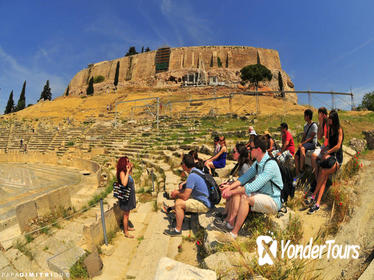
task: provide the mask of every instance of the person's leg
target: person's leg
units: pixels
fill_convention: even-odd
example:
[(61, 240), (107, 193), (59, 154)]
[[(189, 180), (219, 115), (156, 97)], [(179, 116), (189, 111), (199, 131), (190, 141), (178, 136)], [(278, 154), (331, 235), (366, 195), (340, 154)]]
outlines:
[(318, 176), (318, 166), (317, 164), (318, 152), (314, 152), (313, 154), (312, 152), (311, 159), (312, 171), (314, 175), (316, 180), (317, 180)]
[(333, 167), (329, 169), (321, 169), (321, 173), (320, 171), (321, 176), (323, 179), (321, 183), (320, 189), (318, 195), (317, 202), (315, 203), (319, 206), (322, 196), (324, 192), (327, 180), (329, 176), (330, 175), (336, 172), (338, 165), (338, 163), (335, 163)]
[(295, 159), (294, 163), (295, 161), (296, 176), (298, 176), (300, 172), (299, 169), (299, 151), (296, 155), (295, 153)]
[(207, 160), (204, 164), (208, 169), (210, 174), (212, 174), (211, 168), (212, 169), (213, 168), (214, 170), (214, 165), (212, 161)]
[(180, 232), (182, 229), (182, 225), (183, 223), (186, 206), (185, 201), (181, 199), (177, 199), (175, 203), (176, 221), (176, 230)]
[(237, 194), (231, 197), (231, 202), (230, 215), (227, 216), (226, 221), (227, 222), (231, 225), (229, 226), (234, 226), (236, 218), (237, 218), (238, 213), (240, 204), (241, 196), (240, 194)]
[(235, 224), (234, 229), (230, 232), (234, 235), (237, 236), (238, 233), (245, 220), (248, 215), (250, 209), (251, 208), (249, 207), (254, 205), (254, 201), (253, 196), (249, 197), (247, 195), (243, 194), (241, 197), (239, 209)]
[(129, 230), (132, 230), (128, 228), (128, 223), (130, 211), (124, 211), (123, 221), (124, 233), (126, 237), (130, 238), (134, 238), (135, 237), (129, 234)]
[(300, 149), (300, 160), (299, 171), (300, 173), (304, 171), (305, 158), (306, 150), (304, 146), (303, 145)]

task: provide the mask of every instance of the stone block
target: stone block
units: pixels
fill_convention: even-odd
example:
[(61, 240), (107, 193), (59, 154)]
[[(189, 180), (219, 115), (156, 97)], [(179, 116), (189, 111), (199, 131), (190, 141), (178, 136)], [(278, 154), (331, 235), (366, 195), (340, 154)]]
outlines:
[(36, 204), (35, 201), (30, 201), (25, 203), (21, 204), (16, 207), (16, 215), (19, 227), (21, 231), (22, 232), (26, 232), (30, 229), (29, 224), (32, 219), (36, 219), (38, 217)]
[(373, 148), (374, 150), (374, 130), (367, 130), (369, 131), (365, 131), (361, 132), (364, 134), (365, 138), (366, 142), (367, 140), (367, 145), (368, 149), (372, 150)]
[(374, 279), (374, 262), (373, 260), (369, 266), (368, 266), (364, 272), (360, 277), (358, 280), (367, 280)]
[(214, 230), (207, 230), (206, 233), (204, 242), (204, 246), (207, 252), (211, 254), (216, 252), (218, 248), (222, 246), (223, 244), (228, 243), (232, 241), (233, 240), (229, 238), (228, 234), (220, 231)]
[(357, 152), (361, 153), (362, 152), (366, 149), (367, 141), (363, 139), (352, 138), (349, 142), (350, 147)]
[(46, 216), (46, 215), (50, 214), (50, 206), (49, 202), (48, 195), (43, 195), (35, 200), (36, 207), (37, 209), (37, 213), (38, 217)]
[(88, 255), (86, 259), (84, 260), (84, 264), (88, 272), (90, 278), (92, 278), (101, 274), (101, 271), (103, 267), (103, 263), (100, 257), (96, 251)]
[[(85, 225), (83, 229), (83, 234), (89, 245), (90, 246), (94, 246), (102, 244), (104, 240), (102, 224), (101, 218), (95, 222), (88, 226)], [(119, 230), (120, 222), (118, 219), (119, 216), (114, 213), (116, 212), (117, 214), (117, 209), (115, 212), (116, 207), (115, 207), (108, 210), (104, 213), (105, 218), (106, 230), (107, 234), (111, 232), (115, 232)]]
[(101, 247), (101, 250), (102, 254), (107, 255), (105, 256), (110, 256), (114, 253), (115, 247), (113, 245), (109, 244), (107, 245), (103, 244)]
[(85, 251), (81, 248), (77, 247), (74, 247), (54, 256), (47, 260), (48, 266), (52, 271), (59, 273), (63, 275), (64, 279), (68, 279), (70, 276), (70, 269), (81, 257), (85, 255)]
[(287, 209), (287, 213), (283, 214), (283, 216), (279, 217), (272, 215), (269, 216), (271, 222), (274, 228), (280, 229), (281, 231), (285, 230), (290, 220), (290, 219), (295, 217), (295, 212), (288, 208)]
[(49, 203), (51, 212), (57, 212), (61, 210), (62, 209), (67, 209), (72, 206), (71, 201), (71, 197), (69, 189), (65, 187), (54, 191), (48, 194)]
[(0, 252), (0, 270), (4, 268), (5, 267), (10, 264), (9, 260), (6, 258), (2, 252)]
[(155, 275), (154, 280), (180, 279), (189, 279), (200, 280), (198, 279), (205, 280), (213, 280), (217, 279), (214, 271), (204, 269), (200, 269), (184, 263), (178, 262), (169, 258), (164, 257), (160, 259), (157, 270)]

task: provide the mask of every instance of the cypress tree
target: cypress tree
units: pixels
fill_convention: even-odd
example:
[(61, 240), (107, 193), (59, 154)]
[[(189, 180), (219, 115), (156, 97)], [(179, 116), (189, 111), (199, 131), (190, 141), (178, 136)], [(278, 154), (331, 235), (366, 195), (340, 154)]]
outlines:
[(145, 50), (145, 52), (147, 52), (151, 51), (151, 50), (148, 46)]
[(117, 63), (115, 75), (114, 82), (114, 84), (117, 88), (119, 77), (119, 72), (120, 62), (118, 61)]
[(142, 46), (141, 53), (144, 53), (144, 46)]
[(91, 77), (89, 81), (89, 83), (86, 91), (87, 95), (93, 95), (94, 91), (93, 82), (93, 77)]
[(14, 111), (14, 106), (13, 93), (13, 89), (10, 94), (6, 108), (4, 112), (4, 114), (8, 114)]
[(139, 53), (137, 52), (135, 46), (130, 46), (128, 51), (125, 55), (125, 56), (129, 56), (134, 55)]
[(69, 96), (69, 85), (66, 90), (65, 96)]
[(19, 111), (25, 108), (26, 101), (25, 99), (25, 95), (26, 81), (24, 81), (23, 87), (17, 104), (16, 109), (15, 111)]
[(38, 100), (51, 100), (52, 96), (51, 90), (49, 86), (49, 80), (47, 80), (42, 92), (41, 93), (40, 99)]

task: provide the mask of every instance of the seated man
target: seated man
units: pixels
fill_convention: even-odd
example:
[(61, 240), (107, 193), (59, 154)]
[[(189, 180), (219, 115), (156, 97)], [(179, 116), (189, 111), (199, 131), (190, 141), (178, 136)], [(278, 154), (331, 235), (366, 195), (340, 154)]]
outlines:
[[(254, 141), (250, 143), (251, 156), (256, 159), (255, 163), (251, 166), (249, 170), (236, 181), (230, 185), (228, 184), (224, 185), (222, 195), (223, 198), (227, 198), (237, 194), (241, 194), (241, 199), (238, 214), (236, 218), (235, 225), (230, 233), (233, 238), (236, 238), (238, 233), (246, 218), (250, 210), (252, 211), (270, 214), (276, 214), (281, 207), (281, 201), (280, 197), (283, 186), (283, 182), (279, 168), (275, 160), (271, 160), (271, 159), (267, 152), (267, 141), (265, 136), (255, 136)], [(248, 182), (253, 178), (255, 178), (252, 182)], [(231, 227), (226, 225), (228, 230)]]
[(312, 192), (314, 192), (318, 176), (319, 170), (319, 166), (317, 163), (317, 159), (321, 160), (321, 159), (326, 152), (327, 151), (328, 141), (328, 137), (327, 133), (328, 127), (327, 123), (328, 117), (327, 109), (324, 107), (322, 107), (318, 109), (318, 116), (319, 124), (318, 128), (317, 135), (318, 140), (322, 140), (322, 138), (324, 138), (324, 142), (322, 146), (316, 148), (311, 157), (311, 163), (314, 175), (315, 175), (315, 181), (313, 181), (310, 190)]
[(164, 231), (164, 234), (172, 236), (176, 236), (181, 235), (182, 228), (185, 212), (204, 213), (208, 212), (211, 207), (211, 203), (209, 199), (209, 192), (205, 180), (198, 174), (205, 175), (202, 171), (196, 168), (193, 156), (187, 154), (183, 156), (182, 167), (185, 172), (189, 173), (186, 183), (186, 187), (181, 189), (175, 190), (170, 194), (171, 198), (176, 199), (174, 208), (176, 213), (176, 227), (173, 229)]
[(280, 151), (278, 150), (273, 151), (272, 154), (278, 161), (282, 162), (282, 163), (286, 161), (286, 159), (290, 158), (294, 155), (295, 151), (294, 141), (292, 136), (290, 132), (288, 131), (288, 127), (287, 123), (281, 123), (280, 128), (281, 128), (282, 140), (282, 147)]
[(304, 170), (305, 156), (307, 151), (309, 150), (313, 150), (316, 148), (317, 142), (317, 134), (318, 128), (316, 123), (312, 122), (313, 113), (310, 109), (306, 109), (304, 112), (304, 121), (305, 119), (306, 123), (304, 126), (304, 132), (303, 136), (302, 141), (298, 146), (298, 150), (295, 155), (296, 178), (300, 178)]

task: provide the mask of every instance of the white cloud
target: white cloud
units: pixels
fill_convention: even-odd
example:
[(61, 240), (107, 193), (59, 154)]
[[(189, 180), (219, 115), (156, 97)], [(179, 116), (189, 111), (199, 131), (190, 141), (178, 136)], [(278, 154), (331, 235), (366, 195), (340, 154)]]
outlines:
[[(26, 104), (35, 103), (39, 98), (44, 85), (45, 85), (46, 80), (49, 80), (53, 98), (62, 95), (68, 82), (66, 78), (57, 75), (51, 74), (35, 66), (29, 67), (21, 64), (12, 56), (8, 53), (0, 46), (0, 83), (1, 87), (0, 96), (0, 113), (3, 112), (12, 89), (14, 92), (14, 101), (17, 102), (22, 88), (23, 83), (26, 79)], [(40, 55), (38, 51), (35, 55), (36, 56)]]

